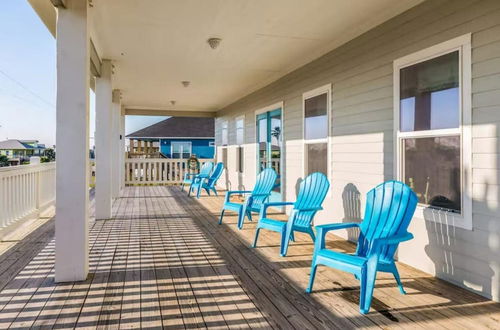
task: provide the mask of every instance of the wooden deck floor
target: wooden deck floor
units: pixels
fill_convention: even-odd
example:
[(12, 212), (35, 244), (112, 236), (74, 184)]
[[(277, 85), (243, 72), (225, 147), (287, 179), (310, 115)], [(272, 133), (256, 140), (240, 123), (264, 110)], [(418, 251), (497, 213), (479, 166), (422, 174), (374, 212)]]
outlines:
[[(303, 329), (393, 328), (460, 329), (499, 328), (500, 305), (492, 302), (404, 265), (398, 265), (408, 294), (402, 297), (391, 277), (382, 276), (378, 279), (371, 313), (365, 316), (358, 314), (359, 283), (350, 275), (327, 268), (319, 268), (314, 293), (307, 296), (304, 291), (308, 278), (312, 247), (309, 237), (298, 234), (285, 259), (278, 256), (278, 234), (262, 231), (259, 249), (249, 249), (256, 225), (249, 222), (241, 232), (236, 229), (234, 216), (227, 216), (225, 225), (219, 226), (216, 220), (223, 199), (214, 197), (189, 198), (176, 187), (127, 187), (123, 198), (118, 199), (114, 205), (115, 217), (111, 220), (93, 222), (90, 235), (91, 274), (86, 282), (55, 284), (53, 279), (54, 243), (50, 238), (53, 233), (53, 220), (49, 222), (27, 238), (21, 248), (0, 259), (0, 329), (37, 327), (58, 328), (88, 327), (121, 328), (262, 328)], [(329, 243), (339, 250), (352, 251), (353, 245), (337, 238)]]

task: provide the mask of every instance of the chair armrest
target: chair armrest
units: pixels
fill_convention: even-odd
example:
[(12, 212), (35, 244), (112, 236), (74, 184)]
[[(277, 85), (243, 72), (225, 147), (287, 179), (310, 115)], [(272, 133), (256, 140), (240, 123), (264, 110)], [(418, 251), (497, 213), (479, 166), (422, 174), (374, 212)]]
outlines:
[(252, 191), (236, 190), (232, 191), (228, 191), (227, 190), (226, 195), (241, 194), (247, 194), (252, 192)]
[(197, 183), (206, 179), (210, 176), (202, 174), (199, 174), (195, 176), (192, 180)]
[(305, 211), (303, 212), (312, 211), (319, 211), (324, 209), (321, 207), (305, 207), (303, 208), (294, 208), (294, 210), (299, 211)]
[(230, 196), (234, 194), (247, 194), (252, 192), (250, 191), (239, 190), (236, 190), (232, 191), (227, 191), (226, 194), (225, 198), (225, 202), (229, 202)]
[(391, 245), (399, 244), (399, 243), (410, 240), (414, 238), (413, 234), (406, 232), (406, 233), (395, 235), (385, 238), (378, 238), (373, 240), (372, 245), (373, 249), (378, 249), (384, 246)]
[(281, 206), (292, 205), (295, 203), (293, 202), (271, 202), (267, 203), (264, 203), (261, 207), (260, 214), (260, 218), (262, 218), (266, 217), (268, 207)]
[(192, 176), (196, 176), (198, 174), (194, 173), (185, 173), (184, 176), (184, 180), (186, 180), (190, 177)]
[(328, 224), (315, 226), (315, 227), (317, 234), (315, 249), (323, 249), (325, 246), (325, 240), (326, 234), (328, 231), (335, 230), (359, 227), (359, 223), (331, 223), (333, 224)]
[(263, 193), (259, 194), (252, 194), (253, 197), (265, 197), (271, 195), (268, 193)]

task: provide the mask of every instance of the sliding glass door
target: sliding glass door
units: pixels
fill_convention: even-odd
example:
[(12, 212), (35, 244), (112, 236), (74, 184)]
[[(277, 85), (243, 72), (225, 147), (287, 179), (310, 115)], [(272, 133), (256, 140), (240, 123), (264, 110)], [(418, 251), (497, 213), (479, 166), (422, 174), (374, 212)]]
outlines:
[(282, 172), (281, 168), (282, 162), (282, 109), (278, 108), (264, 113), (258, 114), (256, 119), (257, 133), (258, 164), (257, 169), (258, 173), (266, 168), (273, 168), (278, 175), (278, 177), (271, 196), (270, 201), (281, 201), (281, 176)]

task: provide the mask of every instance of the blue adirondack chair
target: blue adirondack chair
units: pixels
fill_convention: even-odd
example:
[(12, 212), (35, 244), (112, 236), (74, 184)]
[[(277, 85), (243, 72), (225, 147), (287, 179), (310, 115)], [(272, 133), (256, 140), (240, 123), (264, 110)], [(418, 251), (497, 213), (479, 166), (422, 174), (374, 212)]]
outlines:
[[(238, 213), (238, 228), (242, 229), (245, 216), (248, 216), (249, 220), (252, 220), (251, 212), (260, 212), (261, 207), (269, 197), (277, 177), (276, 172), (270, 168), (265, 169), (257, 176), (256, 183), (252, 191), (228, 191), (225, 197), (225, 201), (220, 215), (219, 224), (222, 224), (224, 213), (227, 210), (233, 211)], [(234, 194), (246, 194), (247, 196), (244, 203), (230, 202), (230, 196)]]
[(189, 192), (191, 191), (191, 187), (196, 178), (207, 178), (210, 174), (212, 171), (213, 166), (213, 162), (207, 162), (205, 163), (204, 163), (200, 170), (199, 174), (193, 173), (185, 173), (181, 188), (182, 188), (183, 191), (185, 185), (190, 185), (190, 189)]
[[(361, 223), (341, 223), (316, 226), (317, 236), (312, 262), (309, 284), (306, 292), (311, 293), (316, 271), (318, 265), (324, 265), (354, 274), (356, 278), (360, 280), (360, 312), (364, 314), (369, 313), (377, 271), (392, 273), (402, 294), (405, 293), (394, 259), (394, 254), (400, 242), (411, 240), (414, 236), (406, 231), (412, 218), (418, 202), (417, 197), (410, 187), (401, 182), (395, 181), (389, 181), (379, 185), (367, 193), (365, 216)], [(358, 227), (360, 231), (356, 252), (352, 254), (346, 254), (330, 250), (325, 248), (325, 238), (327, 231)]]
[[(281, 233), (281, 243), (280, 256), (286, 256), (287, 251), (290, 240), (294, 240), (294, 231), (303, 232), (309, 234), (314, 242), (315, 236), (312, 227), (312, 222), (315, 215), (319, 210), (323, 210), (321, 206), (326, 196), (330, 185), (327, 178), (324, 174), (317, 172), (309, 175), (301, 182), (296, 202), (285, 202), (265, 203), (261, 209), (259, 221), (256, 229), (254, 242), (252, 247), (256, 247), (260, 229), (267, 229)], [(267, 218), (267, 208), (271, 206), (284, 206), (287, 205), (294, 205), (289, 218), (287, 222)]]
[(208, 195), (210, 195), (210, 190), (214, 192), (217, 197), (217, 189), (216, 191), (215, 185), (222, 174), (224, 167), (224, 163), (220, 162), (216, 164), (216, 165), (213, 171), (208, 178), (203, 178), (195, 179), (191, 185), (190, 191), (196, 189), (197, 193), (197, 199), (200, 195), (201, 189), (205, 189)]

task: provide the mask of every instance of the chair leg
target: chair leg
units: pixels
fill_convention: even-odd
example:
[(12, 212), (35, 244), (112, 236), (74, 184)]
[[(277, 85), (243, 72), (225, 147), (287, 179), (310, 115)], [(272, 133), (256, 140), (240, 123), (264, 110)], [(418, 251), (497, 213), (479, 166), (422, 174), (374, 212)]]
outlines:
[(256, 230), (253, 245), (252, 243), (252, 248), (255, 248), (257, 246), (257, 242), (260, 230), (260, 228), (256, 228)]
[(197, 196), (196, 196), (198, 200), (200, 198), (201, 186), (202, 185), (198, 186), (197, 191)]
[(184, 191), (184, 189), (185, 183), (182, 183), (181, 186), (181, 190)]
[(359, 307), (362, 314), (366, 314), (369, 313), (370, 308), (373, 295), (377, 269), (376, 268), (376, 264), (377, 263), (373, 264), (369, 261), (362, 270), (361, 275), (360, 299), (360, 303)]
[(244, 205), (243, 207), (239, 209), (238, 216), (238, 225), (237, 225), (239, 230), (241, 230), (243, 226), (246, 211), (246, 207)]
[(247, 218), (248, 216), (249, 221), (253, 221), (251, 211), (247, 209), (246, 214)]
[(221, 225), (222, 223), (223, 218), (225, 210), (223, 209), (222, 209), (219, 220), (218, 224)]
[(190, 185), (188, 192), (188, 196), (190, 196), (193, 189), (193, 185)]
[(290, 234), (290, 239), (291, 241), (295, 242), (294, 231), (292, 230)]
[(312, 291), (315, 278), (316, 272), (318, 266), (313, 257), (313, 260), (310, 272), (310, 277), (308, 286), (306, 290), (306, 293), (311, 293)]
[(280, 256), (284, 257), (286, 256), (289, 244), (293, 231), (293, 230), (289, 232), (287, 229), (287, 227), (284, 227), (281, 234)]
[(212, 189), (214, 192), (215, 196), (219, 196), (218, 195), (217, 191), (215, 187), (212, 188)]
[(392, 273), (398, 285), (400, 293), (402, 294), (406, 294), (406, 291), (405, 291), (402, 283), (400, 277), (399, 273), (395, 265), (393, 265)]

